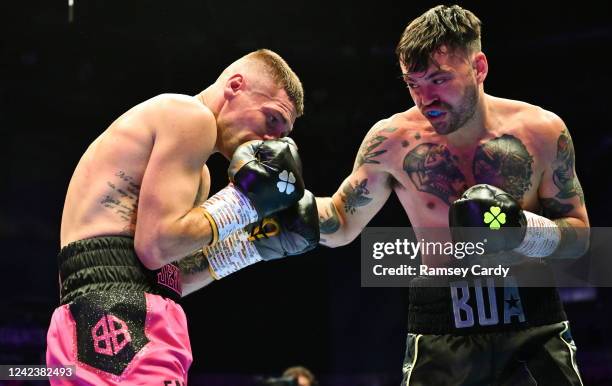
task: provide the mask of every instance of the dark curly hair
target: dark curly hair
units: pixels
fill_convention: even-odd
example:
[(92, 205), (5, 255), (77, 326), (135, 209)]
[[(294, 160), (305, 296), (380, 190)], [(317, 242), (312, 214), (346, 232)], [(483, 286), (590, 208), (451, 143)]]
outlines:
[(481, 51), (481, 21), (471, 12), (456, 5), (449, 6), (440, 5), (430, 9), (410, 23), (404, 31), (396, 48), (396, 53), (400, 62), (408, 67), (408, 71), (415, 72), (425, 71), (428, 66), (431, 55), (442, 46), (446, 46), (451, 50), (462, 50), (466, 53)]

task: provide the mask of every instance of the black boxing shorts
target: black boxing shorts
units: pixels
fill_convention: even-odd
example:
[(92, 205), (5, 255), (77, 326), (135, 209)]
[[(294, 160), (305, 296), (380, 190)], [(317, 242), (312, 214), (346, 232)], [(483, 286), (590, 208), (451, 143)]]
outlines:
[[(416, 278), (409, 289), (409, 305), (408, 334), (403, 371), (403, 385), (582, 385), (576, 362), (576, 347), (572, 338), (566, 316), (556, 288), (526, 288), (518, 287), (514, 278), (510, 276), (504, 279), (476, 278), (447, 282), (445, 287), (429, 287), (426, 282), (435, 278)], [(505, 280), (502, 285), (491, 280)]]

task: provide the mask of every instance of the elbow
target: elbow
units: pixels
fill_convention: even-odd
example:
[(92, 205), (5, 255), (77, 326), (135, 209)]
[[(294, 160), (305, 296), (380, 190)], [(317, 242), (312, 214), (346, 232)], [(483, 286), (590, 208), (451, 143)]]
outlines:
[(163, 258), (163, 254), (155, 247), (142, 242), (141, 243), (135, 242), (135, 251), (138, 257), (141, 262), (147, 269), (151, 270), (155, 270), (159, 269), (166, 264)]
[(572, 233), (568, 233), (572, 235), (563, 240), (555, 254), (556, 255), (561, 258), (570, 259), (578, 259), (585, 255), (590, 249), (590, 227), (579, 227), (572, 229)]
[(343, 239), (338, 239), (336, 240), (330, 240), (323, 243), (321, 243), (325, 246), (332, 248), (341, 247), (346, 245), (350, 243), (351, 240)]
[(590, 247), (590, 233), (587, 233), (586, 237), (584, 239), (580, 244), (577, 249), (578, 249), (577, 254), (574, 258), (579, 258), (583, 256), (589, 251)]
[(349, 244), (355, 239), (357, 235), (353, 236), (339, 230), (338, 232), (331, 234), (321, 234), (321, 239), (320, 244), (328, 247), (333, 248), (344, 246)]
[(176, 261), (197, 249), (201, 247), (202, 243), (201, 238), (196, 237), (193, 230), (188, 226), (190, 222), (175, 222), (164, 224), (158, 222), (152, 226), (144, 227), (140, 229), (137, 227), (134, 239), (136, 253), (144, 265), (149, 269), (158, 269), (165, 265)]
[(135, 236), (134, 245), (135, 251), (140, 261), (148, 270), (155, 270), (159, 269), (170, 262), (167, 258), (168, 255), (161, 246), (162, 242), (154, 237), (149, 236), (143, 237)]
[(589, 246), (589, 242), (588, 241), (581, 243), (577, 243), (571, 247), (567, 247), (564, 251), (560, 251), (557, 255), (562, 258), (567, 259), (578, 259), (584, 256), (588, 252)]
[(586, 226), (587, 227), (582, 227), (576, 228), (576, 240), (573, 250), (574, 254), (573, 258), (577, 259), (585, 255), (589, 251), (590, 247), (590, 227)]

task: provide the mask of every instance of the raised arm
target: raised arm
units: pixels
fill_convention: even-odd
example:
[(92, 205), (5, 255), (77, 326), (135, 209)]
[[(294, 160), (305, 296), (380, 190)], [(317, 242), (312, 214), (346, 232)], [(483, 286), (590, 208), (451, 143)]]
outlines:
[(374, 125), (363, 140), (356, 158), (352, 172), (343, 182), (336, 193), (331, 197), (317, 197), (321, 238), (320, 243), (330, 247), (334, 247), (348, 244), (357, 237), (372, 218), (377, 213), (387, 200), (392, 190), (392, 178), (386, 169), (386, 142), (395, 129), (389, 126), (389, 120), (383, 120)]

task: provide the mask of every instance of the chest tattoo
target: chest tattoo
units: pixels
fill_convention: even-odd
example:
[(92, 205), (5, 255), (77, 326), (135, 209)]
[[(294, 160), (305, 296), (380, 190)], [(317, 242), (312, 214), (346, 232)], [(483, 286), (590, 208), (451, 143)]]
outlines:
[(418, 145), (405, 156), (403, 163), (403, 169), (408, 175), (417, 190), (435, 195), (449, 205), (458, 198), (467, 188), (466, 180), (453, 158), (452, 155), (446, 146), (432, 143), (424, 143)]
[[(519, 200), (531, 186), (531, 182), (533, 159), (522, 142), (512, 135), (505, 134), (480, 145), (475, 151), (472, 166), (472, 171), (475, 182), (491, 184), (504, 190)], [(435, 195), (449, 205), (458, 198), (468, 187), (466, 178), (455, 158), (444, 144), (424, 143), (418, 145), (405, 156), (403, 163), (403, 169), (407, 174), (417, 190)]]
[(476, 182), (489, 184), (500, 188), (512, 195), (516, 200), (521, 200), (524, 193), (528, 191), (531, 186), (531, 182), (533, 158), (529, 153), (523, 143), (517, 138), (511, 135), (505, 134), (500, 137), (495, 138), (479, 146), (475, 152), (473, 164), (473, 174)]

